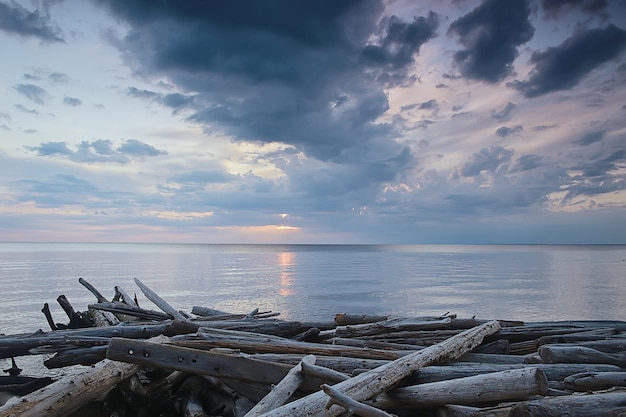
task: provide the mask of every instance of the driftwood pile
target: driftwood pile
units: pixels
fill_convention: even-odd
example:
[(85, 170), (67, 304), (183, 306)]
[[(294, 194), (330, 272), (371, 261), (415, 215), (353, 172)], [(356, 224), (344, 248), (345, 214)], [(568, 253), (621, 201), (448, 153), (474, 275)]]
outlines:
[(112, 302), (82, 278), (79, 282), (94, 294), (98, 302), (88, 306), (88, 312), (76, 312), (64, 296), (57, 299), (70, 319), (68, 324), (55, 323), (46, 304), (42, 310), (52, 331), (0, 337), (0, 359), (37, 354), (55, 354), (44, 362), (49, 369), (81, 365), (88, 367), (56, 380), (21, 377), (14, 361), (3, 389), (17, 396), (0, 408), (0, 417), (17, 416), (183, 416), (187, 417), (320, 416), (356, 415), (365, 417), (398, 416), (496, 417), (501, 416), (626, 416), (626, 321), (581, 321), (529, 323), (458, 318), (454, 315), (414, 318), (339, 314), (329, 322), (301, 322), (280, 320), (277, 313), (253, 311), (248, 314), (231, 314), (195, 306), (190, 314), (176, 310), (139, 280), (134, 280), (145, 296), (162, 311), (146, 310), (118, 286)]

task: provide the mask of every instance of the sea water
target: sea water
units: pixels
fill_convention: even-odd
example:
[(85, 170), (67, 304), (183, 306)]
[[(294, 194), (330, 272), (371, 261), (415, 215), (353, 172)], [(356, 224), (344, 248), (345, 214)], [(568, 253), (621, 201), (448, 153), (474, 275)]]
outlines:
[(452, 313), (462, 317), (532, 321), (590, 319), (626, 320), (626, 245), (571, 245), (243, 245), (68, 243), (0, 243), (0, 283), (3, 289), (0, 304), (0, 333), (15, 334), (49, 329), (41, 308), (47, 302), (56, 322), (66, 323), (68, 319), (56, 301), (59, 295), (65, 295), (76, 310), (85, 311), (88, 304), (96, 302), (95, 297), (77, 281), (83, 277), (109, 299), (114, 296), (114, 286), (119, 285), (130, 295), (136, 294), (142, 308), (157, 310), (143, 295), (133, 280), (139, 279), (177, 309), (190, 312), (193, 306), (203, 306), (234, 313), (247, 313), (255, 309), (280, 313), (280, 318), (294, 320), (333, 320), (335, 313), (384, 314), (395, 316), (430, 316)]

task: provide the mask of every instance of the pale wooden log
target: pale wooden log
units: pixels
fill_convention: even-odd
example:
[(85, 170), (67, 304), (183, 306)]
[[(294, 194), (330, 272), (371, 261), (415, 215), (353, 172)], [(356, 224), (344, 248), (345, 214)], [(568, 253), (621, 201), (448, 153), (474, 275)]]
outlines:
[(301, 362), (302, 371), (306, 376), (320, 379), (326, 383), (335, 383), (345, 381), (351, 377), (341, 372), (336, 371), (332, 369), (313, 364)]
[(134, 278), (135, 283), (139, 287), (146, 297), (164, 312), (170, 315), (177, 320), (185, 321), (186, 317), (170, 305), (156, 293), (138, 279)]
[(257, 417), (264, 413), (272, 410), (284, 404), (294, 393), (302, 383), (304, 380), (304, 376), (302, 372), (302, 366), (304, 363), (311, 364), (315, 363), (315, 355), (306, 355), (298, 365), (294, 366), (280, 382), (260, 401), (244, 416), (247, 417)]
[(591, 348), (579, 346), (559, 345), (544, 345), (539, 348), (538, 353), (542, 360), (546, 363), (587, 363), (610, 364), (622, 367), (626, 367), (626, 356), (623, 354), (612, 354), (601, 352)]
[[(377, 396), (395, 385), (400, 380), (416, 370), (434, 362), (454, 359), (479, 345), (483, 340), (485, 336), (496, 332), (501, 328), (496, 320), (466, 331), (439, 344), (408, 355), (382, 366), (349, 379), (334, 386), (339, 391), (357, 401), (362, 401)], [(320, 391), (280, 407), (264, 415), (264, 417), (297, 416), (337, 416), (343, 412), (342, 407), (332, 407), (324, 412), (323, 407), (326, 400), (326, 394)]]
[(42, 416), (51, 417), (60, 417), (75, 411), (106, 393), (117, 384), (137, 372), (139, 367), (131, 364), (108, 361), (101, 366), (89, 369), (81, 373), (65, 377), (39, 390), (20, 398), (18, 402), (7, 404), (0, 408), (0, 417), (38, 417)]
[(564, 380), (564, 388), (575, 391), (583, 391), (607, 389), (613, 387), (626, 387), (626, 372), (587, 372), (585, 373), (580, 373), (568, 376)]
[(112, 313), (107, 311), (103, 311), (91, 308), (88, 308), (88, 313), (92, 321), (96, 327), (114, 326), (120, 323), (119, 319)]
[(359, 403), (341, 392), (326, 384), (322, 384), (321, 388), (330, 398), (324, 409), (328, 409), (334, 405), (338, 405), (347, 410), (350, 415), (357, 415), (363, 417), (393, 417), (392, 415), (387, 413), (384, 411), (366, 404)]
[(383, 409), (393, 408), (399, 402), (403, 408), (410, 407), (428, 407), (449, 404), (460, 404), (464, 405), (494, 402), (524, 400), (536, 395), (545, 396), (548, 390), (548, 381), (544, 373), (536, 368), (524, 368), (480, 375), (469, 377), (404, 387), (393, 389), (378, 397), (375, 402)]
[(560, 417), (564, 416), (573, 417), (585, 417), (620, 416), (626, 414), (626, 391), (614, 391), (582, 395), (574, 395), (555, 397), (550, 397), (538, 400), (523, 402), (513, 406), (510, 413), (510, 417), (533, 417), (537, 416), (548, 417)]
[(78, 280), (81, 285), (82, 285), (90, 291), (96, 298), (98, 302), (106, 302), (110, 301), (108, 300), (92, 285), (84, 279), (82, 277)]

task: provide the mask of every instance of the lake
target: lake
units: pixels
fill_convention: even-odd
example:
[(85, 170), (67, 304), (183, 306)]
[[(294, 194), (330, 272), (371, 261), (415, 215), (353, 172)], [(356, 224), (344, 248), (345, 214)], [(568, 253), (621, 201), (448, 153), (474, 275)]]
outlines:
[(440, 315), (449, 312), (465, 317), (535, 321), (575, 319), (626, 319), (626, 246), (618, 245), (396, 245), (258, 245), (102, 244), (0, 243), (0, 277), (3, 287), (3, 299), (0, 305), (0, 333), (13, 333), (46, 329), (47, 324), (40, 308), (48, 301), (56, 322), (68, 321), (55, 299), (64, 293), (78, 311), (96, 300), (77, 280), (82, 276), (110, 299), (114, 293), (113, 287), (119, 284), (129, 295), (136, 293), (143, 308), (156, 309), (141, 293), (132, 279), (137, 277), (177, 308), (189, 312), (194, 304), (237, 313), (246, 313), (256, 308), (280, 312), (283, 319), (331, 320), (336, 313), (365, 313), (404, 316)]

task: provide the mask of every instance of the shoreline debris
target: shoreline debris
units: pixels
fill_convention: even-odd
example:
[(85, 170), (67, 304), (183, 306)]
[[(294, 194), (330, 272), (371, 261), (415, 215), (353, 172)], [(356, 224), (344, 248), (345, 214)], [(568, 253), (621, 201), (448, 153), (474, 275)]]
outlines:
[[(394, 317), (338, 313), (333, 320), (308, 322), (281, 320), (276, 312), (255, 310), (241, 315), (195, 305), (190, 313), (177, 310), (144, 283), (135, 278), (138, 288), (160, 311), (141, 308), (136, 295), (132, 298), (118, 285), (114, 296), (110, 301), (82, 277), (78, 281), (97, 298), (85, 313), (76, 311), (64, 295), (57, 299), (68, 317), (68, 324), (54, 322), (47, 303), (42, 310), (51, 331), (0, 336), (0, 358), (12, 358), (12, 366), (0, 380), (0, 390), (17, 397), (0, 407), (0, 416), (116, 416), (255, 417), (356, 415), (366, 417), (389, 416), (485, 417), (512, 416), (588, 416), (615, 415), (626, 411), (626, 321), (567, 321), (530, 323), (457, 317), (453, 314), (428, 317)], [(16, 356), (54, 354), (43, 362), (49, 369), (82, 366), (81, 370), (57, 379), (19, 376)]]

